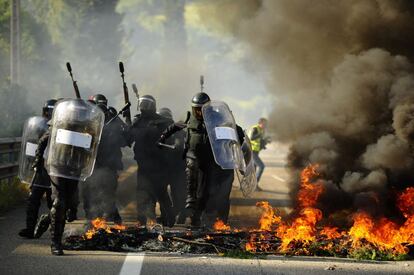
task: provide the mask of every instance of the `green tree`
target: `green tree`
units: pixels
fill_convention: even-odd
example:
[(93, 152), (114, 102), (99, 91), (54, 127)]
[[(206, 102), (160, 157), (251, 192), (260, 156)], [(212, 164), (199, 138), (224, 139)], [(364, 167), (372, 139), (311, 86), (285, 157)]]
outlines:
[(96, 90), (102, 90), (107, 93), (119, 88), (119, 82), (118, 75), (115, 74), (121, 50), (121, 44), (123, 33), (120, 25), (122, 21), (122, 15), (115, 11), (118, 0), (27, 0), (30, 4), (34, 16), (46, 26), (50, 35), (53, 43), (61, 49), (61, 62), (63, 66), (65, 61), (71, 62), (79, 81), (81, 92), (96, 92)]

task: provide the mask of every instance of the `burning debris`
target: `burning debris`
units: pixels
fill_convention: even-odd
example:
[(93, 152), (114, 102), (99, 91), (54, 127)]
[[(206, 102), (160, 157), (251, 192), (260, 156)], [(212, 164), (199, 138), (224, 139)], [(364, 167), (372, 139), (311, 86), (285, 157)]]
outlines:
[(103, 220), (93, 223), (100, 227), (95, 227), (80, 236), (71, 236), (66, 239), (66, 248), (72, 250), (102, 250), (113, 251), (136, 252), (140, 251), (173, 252), (201, 254), (216, 253), (223, 253), (227, 251), (238, 250), (242, 250), (242, 247), (245, 243), (247, 233), (239, 231), (223, 231), (207, 232), (201, 231), (197, 232), (183, 231), (170, 231), (166, 232), (149, 229), (145, 227), (128, 227), (121, 229), (115, 227), (111, 227), (106, 225), (102, 226)]
[(144, 251), (161, 251), (202, 254), (206, 253), (229, 254), (240, 253), (263, 254), (304, 255), (350, 257), (384, 260), (406, 259), (414, 256), (414, 187), (410, 187), (397, 196), (397, 205), (401, 212), (403, 217), (402, 221), (394, 221), (384, 217), (375, 218), (362, 211), (352, 214), (349, 228), (340, 228), (334, 225), (322, 225), (332, 222), (317, 206), (318, 199), (324, 190), (321, 177), (318, 171), (318, 165), (310, 165), (302, 171), (300, 188), (297, 199), (297, 207), (288, 215), (283, 216), (267, 202), (256, 203), (263, 211), (259, 221), (259, 228), (251, 230), (241, 230), (233, 229), (218, 219), (213, 227), (215, 231), (175, 231), (151, 230), (144, 227), (130, 227), (118, 226), (110, 227), (103, 219), (97, 219), (92, 222), (93, 227), (81, 236), (71, 236), (66, 239), (66, 248), (76, 250)]

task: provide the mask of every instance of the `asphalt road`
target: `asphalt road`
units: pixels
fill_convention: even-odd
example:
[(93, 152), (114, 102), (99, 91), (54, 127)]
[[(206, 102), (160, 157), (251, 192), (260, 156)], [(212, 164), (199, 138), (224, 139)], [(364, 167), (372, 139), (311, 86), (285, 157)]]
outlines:
[[(112, 274), (327, 274), (331, 273), (340, 274), (414, 274), (414, 262), (369, 262), (340, 259), (309, 257), (293, 257), (271, 256), (264, 259), (237, 259), (208, 255), (198, 256), (190, 255), (151, 253), (140, 254), (132, 253), (120, 253), (96, 251), (65, 251), (65, 257), (50, 256), (50, 236), (48, 232), (39, 240), (28, 240), (18, 237), (17, 233), (24, 225), (25, 214), (23, 205), (0, 217), (0, 274), (97, 274), (101, 275)], [(261, 185), (264, 191), (255, 193), (252, 198), (244, 199), (236, 185), (233, 189), (230, 224), (238, 227), (255, 225), (260, 212), (254, 205), (258, 200), (269, 200), (274, 206), (283, 207), (289, 207), (287, 176), (283, 161), (286, 151), (285, 147), (277, 146), (264, 153), (263, 157), (268, 166), (263, 177)], [(121, 214), (127, 223), (133, 223), (135, 215), (132, 191), (135, 186), (135, 166), (130, 166), (120, 177), (120, 186), (118, 191), (119, 203), (123, 209)], [(66, 234), (76, 233), (82, 230), (84, 220), (80, 220), (66, 226)], [(127, 165), (134, 163), (127, 161)]]

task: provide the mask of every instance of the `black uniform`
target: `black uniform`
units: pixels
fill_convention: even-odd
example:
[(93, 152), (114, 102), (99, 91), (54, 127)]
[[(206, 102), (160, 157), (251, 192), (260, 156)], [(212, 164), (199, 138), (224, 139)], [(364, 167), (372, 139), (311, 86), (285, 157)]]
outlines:
[[(70, 179), (58, 177), (51, 177), (53, 200), (51, 211), (51, 225), (50, 230), (52, 237), (52, 244), (51, 248), (53, 254), (62, 255), (62, 237), (66, 220), (66, 213), (69, 208), (72, 212), (72, 215), (76, 216), (76, 211), (78, 203), (78, 181)], [(39, 163), (43, 163), (43, 155), (48, 143), (50, 136), (50, 132), (48, 131), (40, 138), (36, 155), (35, 165)], [(73, 216), (69, 219), (72, 220)]]
[(178, 224), (182, 224), (185, 222), (186, 214), (185, 208), (186, 194), (186, 187), (185, 164), (184, 152), (185, 144), (185, 131), (179, 131), (175, 133), (168, 143), (169, 145), (173, 145), (176, 148), (168, 152), (167, 151), (168, 156), (167, 160), (169, 163), (166, 168), (168, 170), (167, 174), (169, 175), (168, 179), (168, 183), (170, 187), (174, 215)]
[[(199, 225), (201, 216), (204, 211), (206, 218), (205, 224), (211, 225), (217, 217), (227, 223), (230, 205), (230, 194), (234, 177), (234, 170), (223, 170), (215, 161), (205, 124), (202, 120), (197, 120), (194, 116), (189, 114), (187, 121), (184, 123), (176, 123), (169, 126), (162, 134), (161, 142), (179, 130), (186, 128), (186, 148), (185, 152), (186, 164), (187, 194), (187, 208), (194, 208), (194, 212), (192, 218), (192, 225)], [(241, 141), (244, 137), (242, 129), (238, 126), (238, 134)]]
[(36, 224), (38, 219), (39, 210), (43, 196), (46, 195), (47, 205), (49, 209), (52, 207), (52, 200), (51, 195), (52, 193), (51, 188), (50, 179), (44, 167), (42, 166), (36, 171), (32, 182), (30, 186), (30, 190), (26, 212), (26, 228), (20, 231), (19, 234), (20, 236), (28, 238), (33, 238)]
[[(20, 231), (18, 235), (28, 238), (39, 237), (41, 236), (36, 236), (35, 231), (36, 224), (38, 220), (39, 209), (41, 204), (41, 200), (45, 194), (47, 202), (47, 207), (50, 209), (52, 205), (51, 190), (51, 182), (47, 172), (42, 163), (35, 172), (33, 178), (31, 182), (30, 189), (26, 211), (26, 228)], [(42, 111), (42, 116), (46, 119), (50, 119), (53, 111), (56, 100), (51, 99), (46, 101)], [(46, 217), (46, 225), (48, 228), (50, 222), (49, 215), (45, 215)]]
[(138, 164), (137, 181), (137, 201), (138, 221), (142, 224), (146, 224), (147, 219), (155, 220), (155, 205), (157, 201), (160, 205), (162, 219), (163, 224), (171, 226), (174, 224), (174, 217), (171, 200), (168, 195), (167, 188), (169, 178), (168, 169), (169, 162), (167, 159), (168, 155), (165, 151), (161, 150), (157, 147), (157, 142), (161, 134), (173, 121), (157, 114), (155, 112), (144, 112), (136, 116), (131, 126), (129, 133), (129, 141), (131, 145), (134, 141), (134, 157)]
[[(116, 191), (118, 183), (118, 171), (123, 170), (122, 155), (121, 148), (127, 145), (125, 138), (126, 125), (120, 118), (116, 118), (103, 128), (103, 129), (93, 173), (82, 185), (83, 203), (86, 219), (91, 220), (101, 216), (120, 224), (122, 220), (116, 205)], [(105, 123), (112, 119), (115, 112), (112, 107), (105, 113)]]

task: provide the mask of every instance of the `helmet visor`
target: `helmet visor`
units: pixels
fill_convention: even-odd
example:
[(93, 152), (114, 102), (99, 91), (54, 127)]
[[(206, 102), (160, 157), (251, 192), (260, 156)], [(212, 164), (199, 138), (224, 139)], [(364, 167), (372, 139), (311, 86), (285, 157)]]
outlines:
[(43, 116), (49, 119), (51, 119), (53, 113), (54, 107), (55, 106), (46, 106), (48, 107), (43, 107)]
[(155, 111), (155, 101), (149, 98), (140, 98), (138, 102), (138, 107), (140, 111)]

